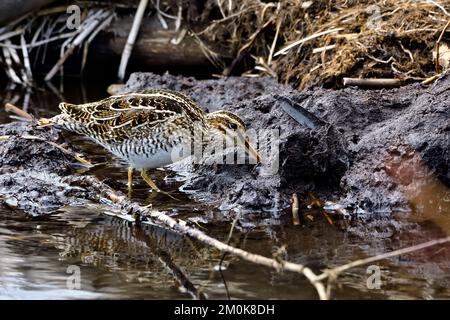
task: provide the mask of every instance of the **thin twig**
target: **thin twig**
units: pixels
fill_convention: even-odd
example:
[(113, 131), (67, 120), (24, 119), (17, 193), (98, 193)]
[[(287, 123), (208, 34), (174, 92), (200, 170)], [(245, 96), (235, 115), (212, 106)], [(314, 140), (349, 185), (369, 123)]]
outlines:
[(446, 16), (450, 17), (450, 15), (444, 7), (435, 1), (433, 0), (426, 0), (424, 1), (434, 5), (440, 9)]
[(24, 119), (26, 119), (29, 121), (34, 121), (36, 120), (32, 115), (25, 111), (10, 103), (6, 103), (4, 109), (5, 107), (5, 111), (8, 112), (13, 113), (19, 116)]
[(276, 32), (271, 46), (270, 48), (269, 55), (267, 62), (267, 65), (271, 65), (272, 60), (274, 52), (278, 38), (281, 25), (282, 21), (280, 18), (277, 18)]
[(410, 253), (428, 248), (433, 246), (450, 242), (450, 236), (444, 238), (432, 240), (427, 242), (412, 246), (400, 249), (390, 252), (363, 259), (357, 260), (347, 264), (327, 270), (316, 278), (316, 280), (321, 281), (327, 278), (331, 275), (335, 276), (349, 269), (379, 261), (405, 254)]
[(0, 35), (0, 41), (3, 41), (16, 36), (19, 35), (23, 34), (24, 30), (22, 29), (18, 29), (20, 30), (11, 31)]
[(436, 61), (435, 59), (436, 72), (439, 72), (439, 46), (443, 36), (445, 33), (450, 24), (450, 20), (449, 20), (443, 29), (437, 41), (435, 46), (436, 48)]
[(332, 33), (340, 32), (341, 31), (345, 29), (343, 28), (335, 28), (333, 29), (332, 29), (317, 33), (299, 40), (283, 48), (275, 53), (274, 56), (279, 56), (277, 55), (285, 54), (291, 49), (297, 46), (306, 42), (325, 35)]
[[(227, 299), (230, 300), (231, 300), (231, 295), (230, 295), (228, 286), (223, 273), (222, 266), (227, 254), (226, 251), (222, 256), (219, 263), (219, 272), (221, 276), (226, 291)], [(227, 242), (225, 242), (229, 245), (231, 241), (234, 229), (235, 229), (236, 224), (240, 217), (240, 214), (238, 214), (233, 221), (227, 238)]]
[(27, 77), (31, 84), (33, 82), (33, 78), (29, 56), (28, 51), (26, 47), (26, 43), (23, 35), (21, 35), (21, 41), (22, 53), (24, 61), (24, 66), (27, 76)]

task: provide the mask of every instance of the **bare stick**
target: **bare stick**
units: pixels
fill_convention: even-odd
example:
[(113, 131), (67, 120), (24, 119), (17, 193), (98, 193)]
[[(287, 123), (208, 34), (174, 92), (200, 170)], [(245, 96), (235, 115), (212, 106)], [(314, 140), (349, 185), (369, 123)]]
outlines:
[(0, 41), (3, 41), (12, 37), (22, 34), (24, 30), (23, 29), (19, 29), (19, 30), (8, 32), (1, 35), (0, 36)]
[(5, 111), (13, 113), (21, 117), (30, 121), (35, 121), (35, 118), (30, 114), (25, 111), (22, 110), (16, 106), (10, 103), (6, 103), (5, 106)]
[(436, 45), (436, 58), (435, 63), (436, 71), (439, 72), (439, 46), (443, 36), (445, 33), (450, 24), (450, 20), (449, 20), (443, 29), (437, 41), (435, 47)]
[(29, 57), (28, 51), (27, 49), (25, 40), (23, 35), (21, 35), (21, 41), (22, 53), (24, 61), (24, 65), (26, 72), (27, 77), (30, 82), (30, 84), (33, 80), (32, 72)]
[(403, 80), (397, 79), (386, 78), (382, 79), (371, 79), (349, 78), (343, 78), (343, 82), (344, 86), (355, 86), (376, 87), (396, 87), (401, 86), (404, 82)]
[[(63, 39), (72, 37), (78, 34), (78, 32), (69, 32), (71, 33), (67, 33), (59, 35), (43, 40), (38, 41), (34, 43), (28, 44), (25, 46), (29, 49), (30, 49), (41, 46), (48, 43)], [(9, 48), (20, 49), (23, 47), (20, 45), (10, 44), (4, 43), (0, 43), (0, 47)]]
[(12, 62), (9, 50), (7, 48), (3, 47), (2, 49), (5, 60), (5, 63), (7, 67), (6, 72), (11, 80), (15, 83), (19, 84), (23, 84), (21, 79), (19, 77), (14, 70), (12, 66)]
[(426, 79), (421, 82), (422, 85), (427, 85), (433, 82), (437, 79), (442, 76), (444, 72), (437, 74), (430, 77)]
[(138, 33), (148, 2), (148, 0), (141, 0), (138, 7), (133, 23), (132, 27), (128, 36), (128, 38), (121, 56), (121, 60), (119, 68), (118, 75), (119, 80), (123, 81), (124, 80), (126, 68), (135, 42), (137, 37)]

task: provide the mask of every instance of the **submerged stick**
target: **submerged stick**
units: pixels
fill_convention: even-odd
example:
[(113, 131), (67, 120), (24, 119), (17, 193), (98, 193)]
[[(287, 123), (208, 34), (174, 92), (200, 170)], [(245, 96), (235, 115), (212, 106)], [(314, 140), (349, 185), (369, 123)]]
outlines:
[(133, 234), (137, 239), (144, 242), (149, 248), (151, 253), (164, 268), (171, 273), (175, 281), (186, 290), (187, 293), (194, 299), (204, 300), (208, 298), (202, 291), (197, 288), (187, 275), (173, 260), (170, 253), (167, 251), (162, 249), (147, 236), (142, 228), (135, 228), (135, 232)]

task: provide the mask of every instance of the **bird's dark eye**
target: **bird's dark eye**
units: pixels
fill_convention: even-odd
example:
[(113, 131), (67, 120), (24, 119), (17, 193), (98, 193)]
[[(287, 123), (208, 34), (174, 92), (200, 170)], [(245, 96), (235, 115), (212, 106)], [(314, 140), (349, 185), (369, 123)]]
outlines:
[(230, 129), (236, 130), (238, 128), (237, 124), (233, 123), (230, 123), (229, 126)]

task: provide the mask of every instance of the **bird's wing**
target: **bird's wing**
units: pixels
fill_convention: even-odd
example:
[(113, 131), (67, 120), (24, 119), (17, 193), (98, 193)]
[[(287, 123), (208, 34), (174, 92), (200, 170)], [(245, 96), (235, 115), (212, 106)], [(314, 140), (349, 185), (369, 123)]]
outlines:
[(60, 108), (64, 114), (68, 115), (71, 119), (84, 124), (91, 130), (100, 135), (111, 136), (114, 140), (121, 139), (133, 134), (137, 129), (144, 128), (148, 130), (157, 125), (170, 120), (180, 117), (187, 117), (194, 121), (204, 121), (204, 112), (189, 98), (179, 93), (171, 91), (149, 90), (130, 94), (118, 95), (107, 98), (98, 102), (80, 105), (76, 105), (61, 103)]

